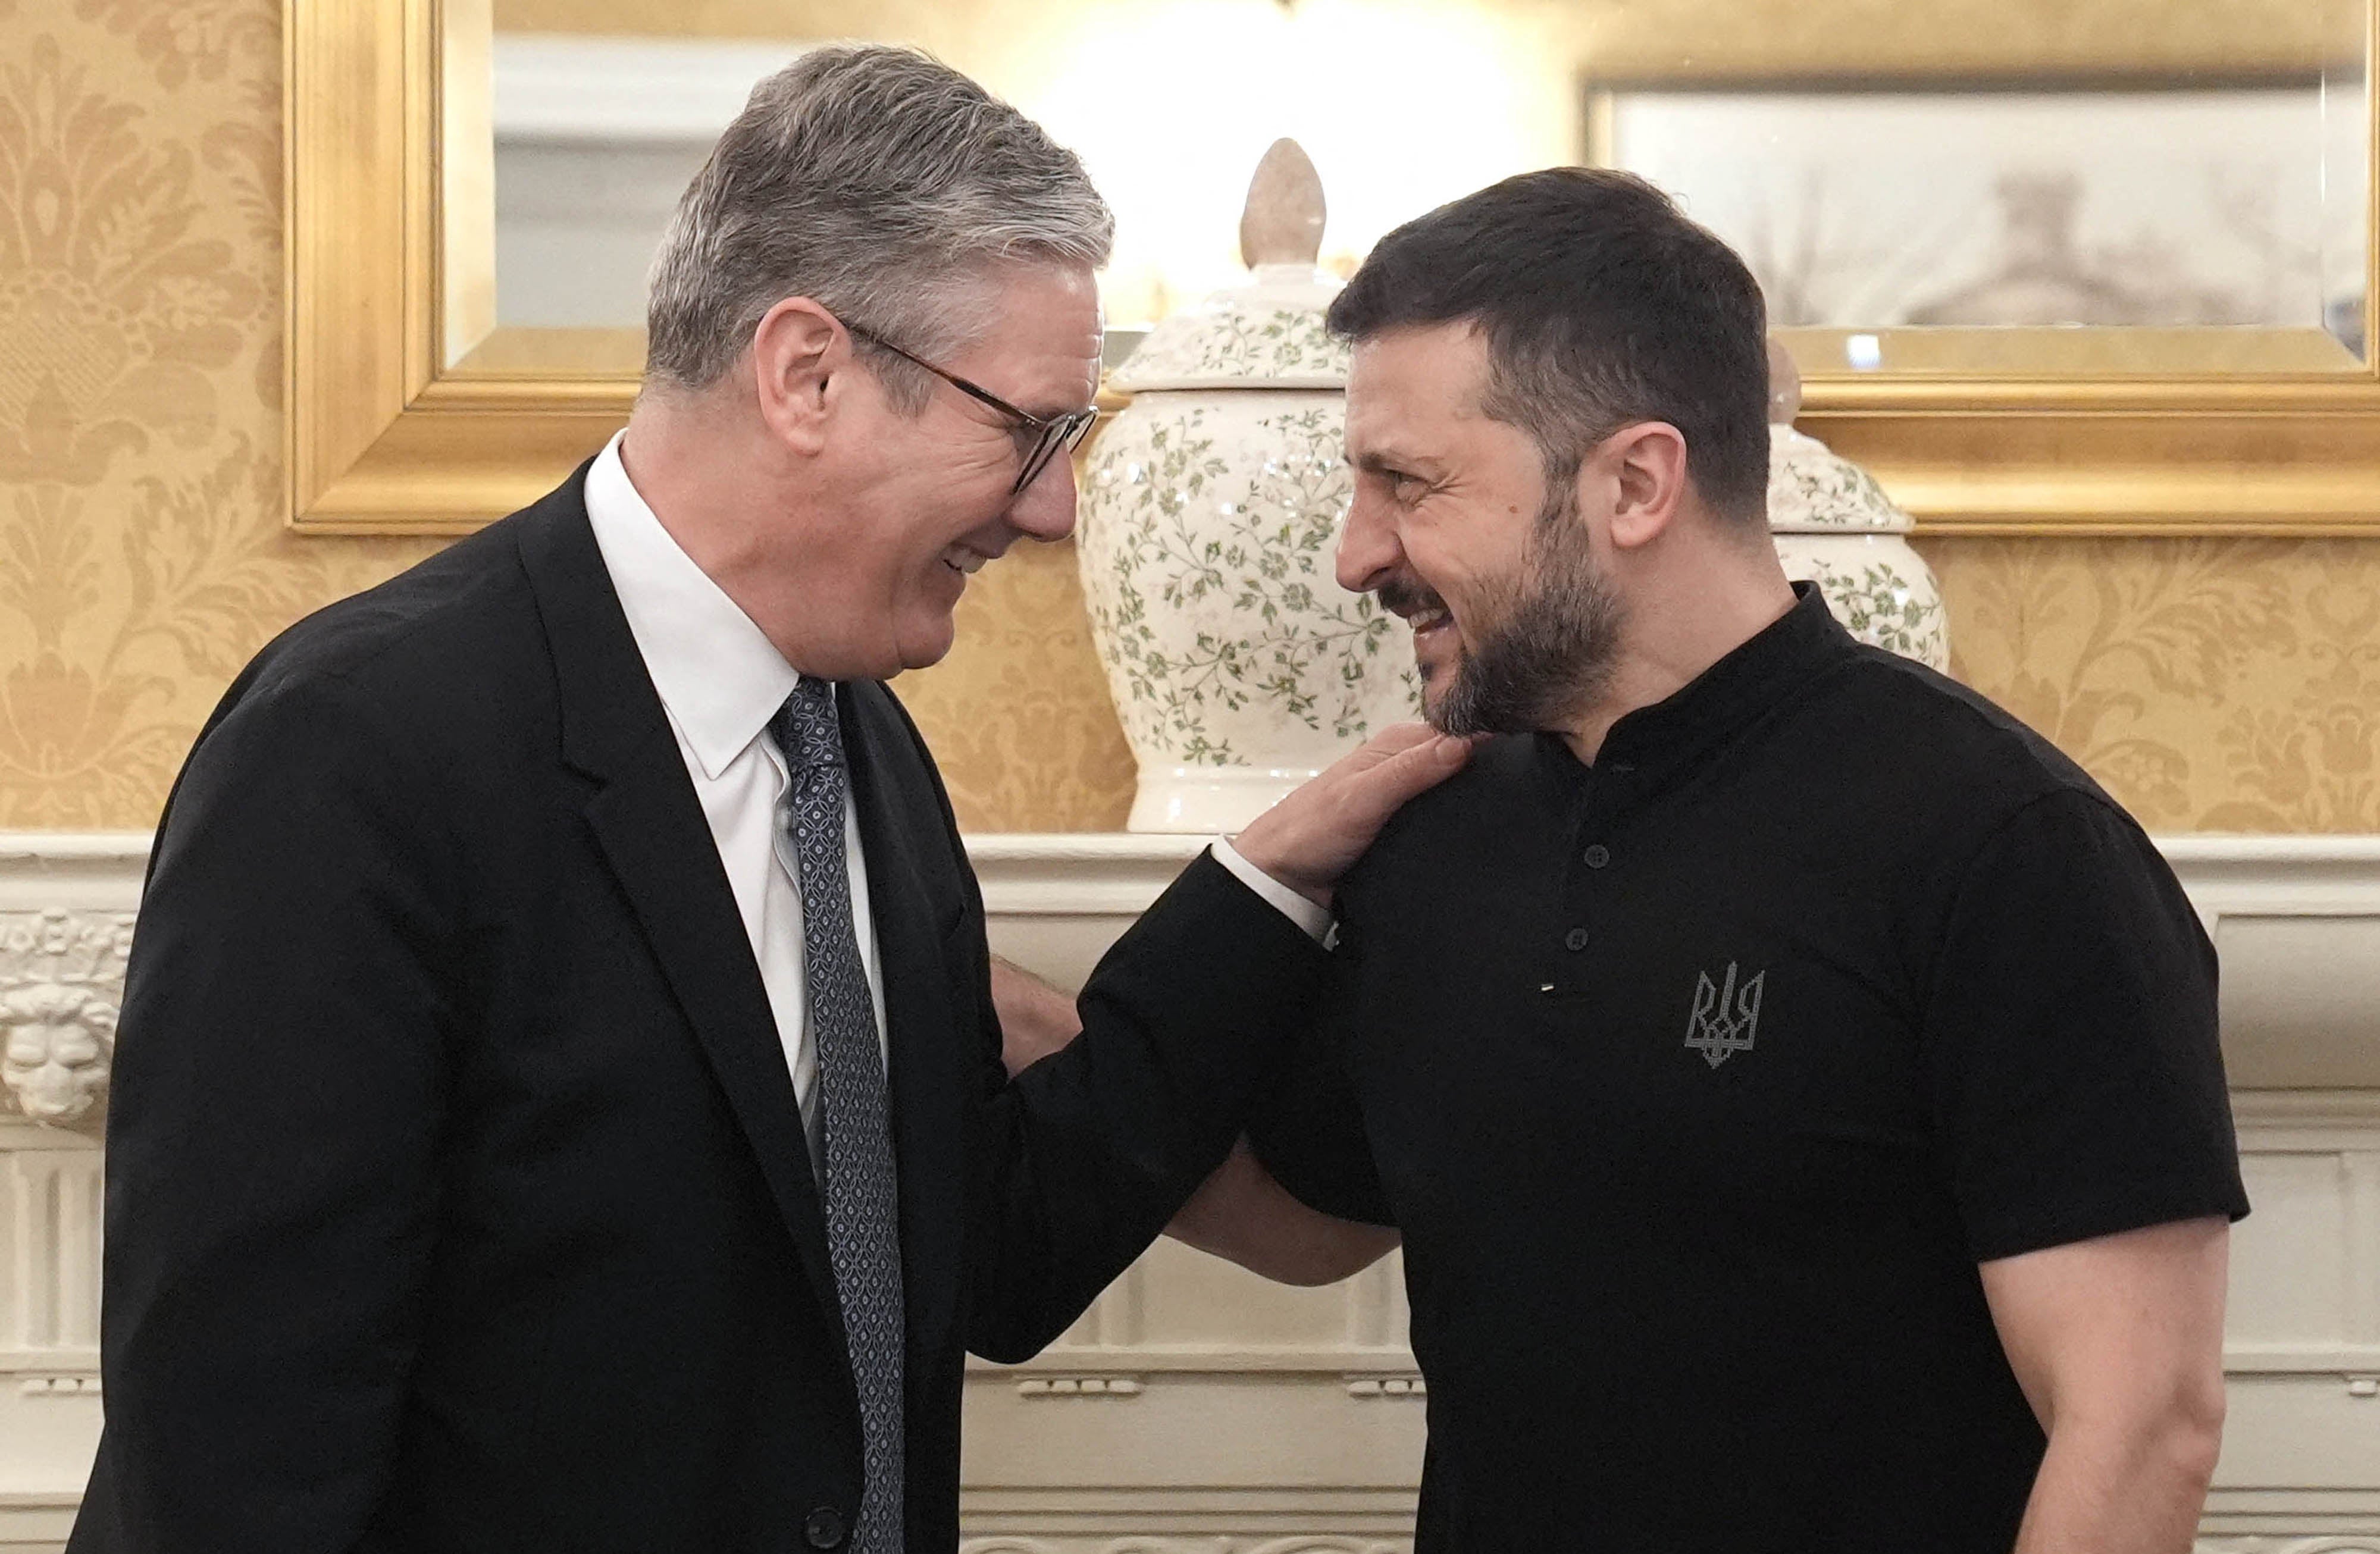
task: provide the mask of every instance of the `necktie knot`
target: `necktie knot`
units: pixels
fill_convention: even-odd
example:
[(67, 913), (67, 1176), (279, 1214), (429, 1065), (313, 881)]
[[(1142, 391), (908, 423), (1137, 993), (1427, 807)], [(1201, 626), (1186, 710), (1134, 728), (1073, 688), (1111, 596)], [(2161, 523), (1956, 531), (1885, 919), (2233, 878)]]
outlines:
[(833, 683), (804, 676), (771, 722), (771, 731), (795, 774), (844, 765)]

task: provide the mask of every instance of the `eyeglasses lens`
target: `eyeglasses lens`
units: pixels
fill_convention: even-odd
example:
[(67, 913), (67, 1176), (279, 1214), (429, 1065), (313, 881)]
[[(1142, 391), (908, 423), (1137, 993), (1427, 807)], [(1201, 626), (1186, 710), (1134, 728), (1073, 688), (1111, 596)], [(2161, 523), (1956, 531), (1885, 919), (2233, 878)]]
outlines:
[(1070, 453), (1078, 447), (1096, 419), (1095, 413), (1080, 412), (1064, 417), (1045, 426), (1025, 461), (1012, 492), (1023, 492), (1061, 451)]

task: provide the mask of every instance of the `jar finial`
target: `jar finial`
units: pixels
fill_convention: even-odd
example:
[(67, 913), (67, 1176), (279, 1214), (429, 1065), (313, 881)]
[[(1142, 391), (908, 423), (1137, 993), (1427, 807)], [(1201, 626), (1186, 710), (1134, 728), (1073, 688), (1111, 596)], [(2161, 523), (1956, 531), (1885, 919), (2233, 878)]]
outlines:
[(1243, 262), (1251, 268), (1270, 264), (1313, 265), (1318, 259), (1327, 212), (1321, 181), (1311, 160), (1293, 139), (1277, 139), (1259, 162), (1250, 184), (1240, 228), (1240, 245)]

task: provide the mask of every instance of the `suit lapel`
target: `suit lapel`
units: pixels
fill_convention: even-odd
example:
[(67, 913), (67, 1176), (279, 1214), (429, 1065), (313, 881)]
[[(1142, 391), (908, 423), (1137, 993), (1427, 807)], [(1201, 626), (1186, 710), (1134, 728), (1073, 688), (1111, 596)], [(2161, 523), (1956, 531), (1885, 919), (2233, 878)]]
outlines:
[(519, 544), (552, 653), (561, 705), (564, 759), (595, 784), (584, 813), (751, 1147), (838, 1342), (842, 1333), (823, 1219), (789, 1071), (765, 989), (710, 832), (594, 540), (584, 507), (584, 466), (566, 485), (526, 514)]
[(918, 848), (925, 838), (941, 840), (941, 812), (905, 801), (896, 768), (910, 743), (895, 718), (873, 703), (891, 692), (872, 686), (847, 687), (842, 702), (844, 737), (864, 852), (886, 1010), (889, 1089), (900, 1187), (898, 1202), (910, 1349), (914, 1356), (931, 1353), (955, 1319), (957, 1254), (964, 1238), (965, 1087), (971, 1069), (962, 1033), (954, 1030), (950, 977), (942, 948), (946, 929), (938, 902), (958, 914), (961, 900), (952, 888), (935, 889)]

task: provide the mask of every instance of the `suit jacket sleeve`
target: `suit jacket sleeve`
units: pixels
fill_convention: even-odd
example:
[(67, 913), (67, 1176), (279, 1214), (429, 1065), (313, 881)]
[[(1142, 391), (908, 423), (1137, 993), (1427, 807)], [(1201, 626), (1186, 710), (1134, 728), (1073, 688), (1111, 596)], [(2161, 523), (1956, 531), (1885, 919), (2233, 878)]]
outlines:
[(355, 1544), (384, 1494), (416, 1335), (434, 1220), (446, 997), (448, 842), (423, 823), (425, 782), (359, 693), (342, 680), (314, 676), (235, 691), (187, 765), (161, 831), (129, 964), (108, 1138), (103, 1348), (108, 1410), (104, 1514), (127, 1550), (325, 1554)]
[[(1310, 1017), (1326, 958), (1311, 938), (1209, 857), (1200, 857), (1104, 958), (1078, 999), (1084, 1035), (997, 1088), (990, 1101), (997, 1163), (977, 1235), (970, 1347), (994, 1360), (1024, 1360), (1056, 1338), (1154, 1239), (1196, 1188), (1222, 1162), (1296, 1033)], [(998, 1026), (983, 990), (997, 1082)]]
[[(937, 773), (932, 779), (973, 922), (962, 1006), (973, 1009), (979, 1094), (968, 1193), (967, 1345), (993, 1361), (1022, 1362), (1056, 1339), (1151, 1242), (1191, 1194), (1221, 1163), (1318, 1003), (1330, 961), (1311, 937), (1208, 856), (1194, 863), (1104, 957), (1077, 1001), (1085, 1029), (1079, 1039), (1010, 1080), (1001, 1061), (1001, 1031), (991, 1000), (980, 897)], [(933, 764), (920, 740), (916, 749), (929, 774)]]

